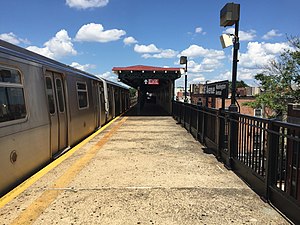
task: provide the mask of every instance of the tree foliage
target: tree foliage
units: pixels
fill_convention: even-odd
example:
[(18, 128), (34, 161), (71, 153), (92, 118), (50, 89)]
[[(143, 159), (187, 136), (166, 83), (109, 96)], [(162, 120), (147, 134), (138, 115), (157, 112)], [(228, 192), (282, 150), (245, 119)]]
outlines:
[(256, 75), (255, 79), (259, 81), (261, 86), (262, 93), (256, 96), (255, 101), (247, 104), (248, 105), (254, 108), (264, 108), (266, 113), (268, 117), (275, 117), (286, 114), (287, 110), (288, 103), (300, 103), (300, 59), (300, 41), (299, 37), (292, 37), (288, 39), (291, 47), (283, 52), (277, 60), (274, 60), (269, 63), (264, 72)]
[[(236, 81), (236, 88), (250, 87), (248, 86), (250, 85), (248, 85), (242, 80), (240, 81)], [(229, 80), (229, 88), (231, 91), (232, 84), (231, 80), (230, 82)]]
[(129, 93), (130, 97), (134, 97), (136, 94), (136, 89), (132, 88), (129, 88)]

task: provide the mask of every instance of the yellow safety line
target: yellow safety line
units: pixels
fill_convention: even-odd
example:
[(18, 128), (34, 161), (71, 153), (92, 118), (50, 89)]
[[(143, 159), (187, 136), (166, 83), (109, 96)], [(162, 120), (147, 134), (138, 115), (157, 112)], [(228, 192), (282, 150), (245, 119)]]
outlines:
[(101, 148), (105, 144), (109, 141), (109, 139), (122, 125), (126, 121), (128, 117), (124, 117), (121, 121), (106, 134), (90, 149), (85, 153), (83, 157), (80, 158), (69, 167), (62, 176), (58, 178), (50, 188), (46, 190), (33, 202), (16, 218), (14, 220), (10, 225), (21, 225), (26, 224), (28, 225), (34, 223), (36, 220), (58, 196), (60, 194), (63, 192), (65, 187), (71, 183), (71, 182), (77, 175), (94, 157)]
[(87, 143), (97, 135), (104, 130), (111, 124), (121, 116), (118, 116), (94, 133), (72, 148), (67, 152), (66, 153), (55, 160), (26, 180), (8, 193), (2, 197), (0, 199), (0, 208), (1, 208), (11, 201), (23, 192), (41, 178), (50, 171), (56, 167), (71, 156), (72, 155), (79, 149)]

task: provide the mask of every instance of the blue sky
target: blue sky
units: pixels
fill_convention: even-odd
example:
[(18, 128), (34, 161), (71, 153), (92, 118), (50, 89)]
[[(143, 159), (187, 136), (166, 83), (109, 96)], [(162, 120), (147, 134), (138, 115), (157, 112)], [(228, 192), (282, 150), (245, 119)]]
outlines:
[[(197, 0), (57, 0), (1, 0), (0, 27), (0, 38), (20, 46), (97, 75), (113, 80), (117, 78), (110, 70), (115, 66), (147, 65), (154, 66), (179, 67), (179, 55), (188, 55), (188, 77), (189, 83), (204, 83), (206, 79), (213, 81), (218, 80), (231, 79), (232, 48), (222, 49), (219, 38), (222, 33), (233, 33), (233, 27), (219, 27), (219, 20), (220, 9), (229, 1), (221, 0), (203, 1)], [(238, 80), (242, 80), (251, 85), (258, 85), (252, 78), (255, 74), (261, 71), (265, 64), (274, 59), (284, 49), (288, 48), (286, 35), (299, 36), (300, 25), (299, 0), (287, 0), (283, 1), (275, 0), (241, 0), (234, 2), (241, 4), (240, 34), (241, 45), (238, 68)], [(177, 86), (183, 85), (183, 77), (177, 81)]]

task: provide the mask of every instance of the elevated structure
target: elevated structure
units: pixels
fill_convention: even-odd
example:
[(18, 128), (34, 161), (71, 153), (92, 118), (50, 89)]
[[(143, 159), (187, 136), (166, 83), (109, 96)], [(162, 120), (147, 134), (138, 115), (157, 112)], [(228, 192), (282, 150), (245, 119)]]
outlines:
[(180, 68), (170, 68), (136, 65), (138, 66), (120, 67), (115, 67), (111, 70), (118, 75), (118, 79), (122, 82), (138, 90), (138, 112), (143, 109), (146, 99), (150, 97), (154, 100), (151, 102), (159, 105), (167, 112), (171, 115), (172, 107), (172, 100), (174, 97), (174, 81), (181, 76)]

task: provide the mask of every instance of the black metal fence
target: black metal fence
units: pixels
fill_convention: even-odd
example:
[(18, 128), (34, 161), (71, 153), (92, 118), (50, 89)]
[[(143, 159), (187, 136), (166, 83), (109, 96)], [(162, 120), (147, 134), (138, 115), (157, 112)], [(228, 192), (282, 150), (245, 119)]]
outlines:
[(175, 101), (173, 103), (173, 117), (180, 123), (198, 140), (211, 150), (219, 160), (223, 161), (226, 167), (231, 169), (247, 182), (251, 188), (255, 191), (265, 200), (271, 203), (296, 224), (300, 224), (300, 125), (285, 123), (273, 120), (259, 118), (223, 110), (214, 109)]

